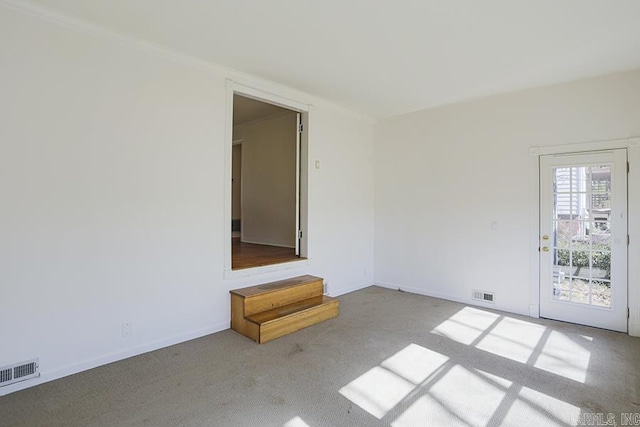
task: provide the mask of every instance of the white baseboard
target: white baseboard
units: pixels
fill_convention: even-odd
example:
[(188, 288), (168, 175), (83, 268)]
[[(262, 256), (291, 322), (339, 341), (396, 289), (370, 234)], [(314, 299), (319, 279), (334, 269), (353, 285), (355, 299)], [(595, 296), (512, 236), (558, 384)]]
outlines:
[[(461, 303), (467, 303), (472, 304), (472, 299), (466, 300), (453, 295), (430, 291), (422, 289), (402, 286), (394, 283), (386, 282), (376, 282), (376, 285), (390, 289), (402, 291), (430, 297), (438, 298)], [(486, 307), (496, 307), (495, 304), (488, 304), (487, 302)]]
[(41, 371), (40, 377), (13, 384), (0, 388), (0, 396), (2, 396), (25, 389), (81, 372), (152, 351), (167, 347), (228, 329), (229, 329), (229, 322), (211, 326), (187, 333), (161, 339), (142, 344), (119, 351), (114, 352), (95, 358), (76, 363), (59, 368), (52, 371)]
[[(96, 358), (90, 359), (69, 365), (50, 371), (42, 371), (39, 377), (6, 386), (0, 388), (0, 396), (7, 395), (22, 390), (101, 366), (160, 349), (218, 332), (229, 329), (229, 322), (204, 328), (191, 332), (157, 340), (107, 354)], [(358, 286), (346, 289), (341, 289), (336, 293), (331, 292), (332, 296), (338, 296), (353, 292), (374, 285), (374, 283), (365, 283)]]
[(422, 289), (402, 286), (394, 283), (377, 281), (375, 285), (390, 289), (397, 290), (430, 297), (437, 298), (460, 303), (489, 309), (498, 310), (520, 315), (529, 316), (528, 312), (524, 310), (520, 310), (498, 304), (487, 303), (483, 303), (480, 301), (473, 300), (470, 298), (463, 298), (453, 295), (430, 291)]
[[(397, 284), (377, 281), (374, 285), (386, 288), (396, 290), (442, 299), (485, 308), (493, 309), (535, 318), (539, 318), (539, 305), (530, 305), (528, 312), (523, 311), (500, 305), (487, 303), (483, 304), (482, 302), (469, 299), (460, 298), (456, 296), (414, 288), (401, 286)], [(628, 335), (635, 337), (640, 337), (640, 318), (630, 318), (628, 324)]]
[(540, 311), (539, 305), (533, 305), (533, 304), (529, 306), (529, 316), (534, 318), (538, 318), (541, 316), (539, 315)]
[(636, 337), (640, 337), (640, 318), (631, 318), (629, 319), (628, 328), (628, 334), (631, 336)]
[(358, 286), (352, 287), (346, 289), (342, 289), (337, 292), (331, 292), (331, 286), (329, 289), (329, 295), (335, 297), (343, 295), (363, 289), (372, 286), (376, 284), (372, 282), (368, 282), (366, 283)]
[[(479, 304), (475, 304), (471, 299), (467, 300), (458, 297), (453, 295), (440, 293), (417, 288), (409, 287), (402, 286), (394, 283), (386, 282), (376, 282), (376, 285), (390, 289), (417, 294), (420, 295), (437, 298), (466, 304), (481, 305)], [(490, 308), (496, 308), (495, 304), (487, 304), (483, 306)]]

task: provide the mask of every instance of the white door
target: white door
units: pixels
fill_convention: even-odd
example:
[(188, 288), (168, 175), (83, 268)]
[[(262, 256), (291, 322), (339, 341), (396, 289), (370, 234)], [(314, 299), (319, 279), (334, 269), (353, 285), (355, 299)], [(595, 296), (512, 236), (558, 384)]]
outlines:
[(567, 155), (540, 156), (540, 313), (542, 317), (625, 332), (627, 327), (627, 157), (626, 149)]
[(300, 241), (301, 237), (300, 222), (300, 171), (301, 165), (300, 161), (301, 151), (301, 114), (297, 112), (296, 129), (296, 158), (295, 197), (295, 255), (300, 256)]

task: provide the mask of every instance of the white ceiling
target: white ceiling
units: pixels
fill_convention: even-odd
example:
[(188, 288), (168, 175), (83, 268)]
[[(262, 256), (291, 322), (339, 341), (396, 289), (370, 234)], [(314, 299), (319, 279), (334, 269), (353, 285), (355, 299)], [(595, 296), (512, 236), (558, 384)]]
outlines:
[(123, 33), (313, 94), (374, 118), (381, 118), (475, 97), (562, 82), (640, 67), (640, 0), (259, 0), (120, 0), (98, 1), (76, 0), (31, 0), (33, 4), (98, 23)]

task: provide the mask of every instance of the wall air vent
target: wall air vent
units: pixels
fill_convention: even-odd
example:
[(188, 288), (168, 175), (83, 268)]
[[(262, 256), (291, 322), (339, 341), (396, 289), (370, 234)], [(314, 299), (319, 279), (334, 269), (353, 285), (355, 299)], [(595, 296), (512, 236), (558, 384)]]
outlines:
[(489, 292), (476, 290), (473, 290), (472, 295), (472, 299), (475, 300), (491, 303), (494, 303), (494, 294)]
[(0, 387), (40, 376), (39, 369), (39, 359), (37, 358), (32, 360), (0, 368)]

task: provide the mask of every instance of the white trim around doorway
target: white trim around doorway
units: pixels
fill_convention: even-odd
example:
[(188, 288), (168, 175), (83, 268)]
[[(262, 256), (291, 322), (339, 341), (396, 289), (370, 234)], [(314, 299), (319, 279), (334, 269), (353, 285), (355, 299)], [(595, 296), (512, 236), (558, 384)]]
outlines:
[(628, 256), (628, 306), (629, 310), (628, 329), (628, 334), (632, 336), (640, 336), (640, 137), (553, 146), (535, 146), (530, 148), (530, 183), (529, 187), (530, 199), (530, 267), (529, 316), (538, 318), (540, 314), (540, 274), (539, 245), (540, 211), (540, 180), (539, 163), (541, 155), (580, 153), (626, 148), (629, 165), (628, 184), (628, 233), (629, 237)]
[[(226, 92), (225, 156), (224, 169), (225, 194), (224, 207), (224, 260), (223, 275), (224, 279), (230, 279), (275, 272), (310, 265), (309, 242), (309, 178), (309, 163), (310, 117), (311, 105), (235, 82), (227, 79)], [(299, 226), (303, 236), (300, 240), (300, 254), (303, 259), (284, 263), (238, 270), (232, 270), (231, 249), (231, 219), (232, 188), (231, 184), (232, 172), (231, 164), (233, 140), (233, 99), (235, 93), (243, 96), (275, 105), (301, 113), (301, 118), (304, 131), (301, 137), (300, 168), (300, 183), (301, 187), (299, 212), (300, 222)]]

